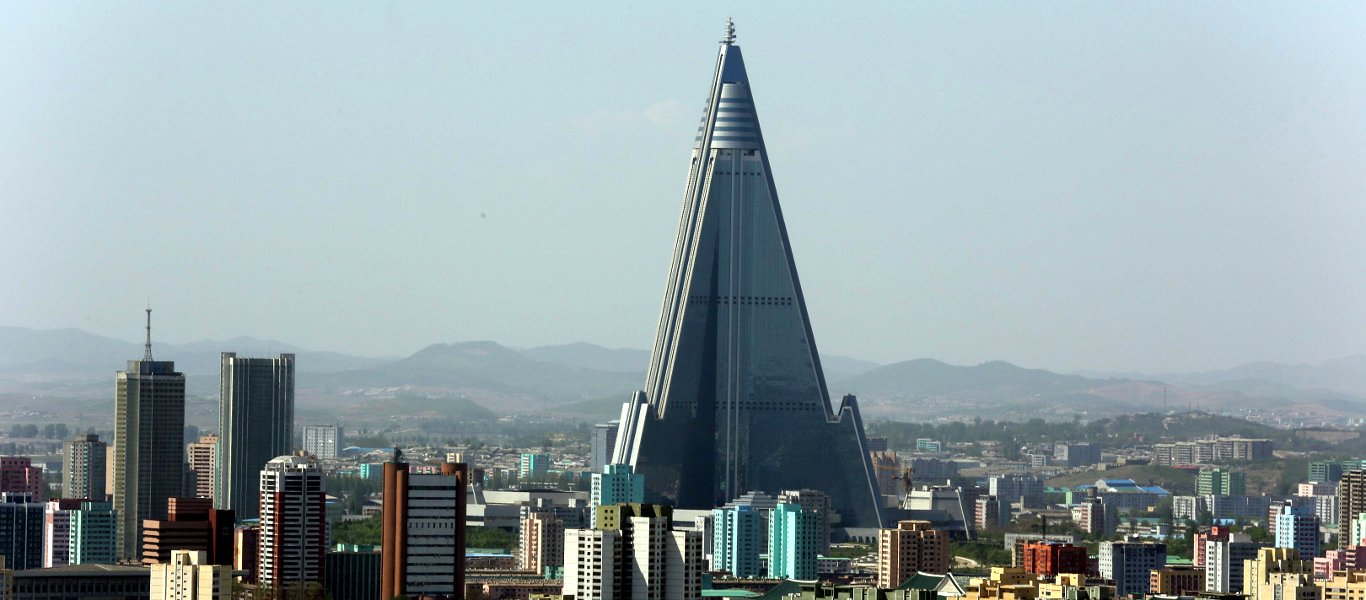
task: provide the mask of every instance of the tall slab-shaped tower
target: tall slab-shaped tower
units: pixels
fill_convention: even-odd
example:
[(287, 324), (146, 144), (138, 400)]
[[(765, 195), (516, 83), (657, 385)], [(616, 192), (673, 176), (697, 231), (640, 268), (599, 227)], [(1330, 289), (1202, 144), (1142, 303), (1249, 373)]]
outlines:
[(645, 475), (648, 500), (667, 502), (683, 508), (712, 508), (750, 490), (816, 489), (828, 493), (844, 527), (879, 527), (882, 519), (877, 487), (856, 402), (847, 395), (836, 410), (831, 406), (740, 49), (729, 26), (718, 57), (709, 99), (694, 145), (677, 238), (645, 389), (624, 406), (613, 461), (630, 464)]

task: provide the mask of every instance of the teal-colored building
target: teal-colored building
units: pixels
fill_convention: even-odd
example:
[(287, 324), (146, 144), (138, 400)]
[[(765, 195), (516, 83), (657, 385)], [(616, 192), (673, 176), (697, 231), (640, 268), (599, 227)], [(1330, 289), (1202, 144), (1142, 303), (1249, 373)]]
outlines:
[(817, 578), (817, 557), (819, 550), (819, 514), (814, 511), (804, 511), (799, 504), (780, 503), (771, 511), (769, 519), (769, 577), (800, 580), (813, 580)]
[(518, 480), (522, 482), (537, 481), (544, 481), (550, 470), (552, 461), (550, 455), (542, 453), (521, 453), (518, 474)]
[(733, 577), (740, 578), (757, 577), (762, 572), (760, 559), (764, 532), (763, 518), (760, 512), (750, 505), (738, 505), (714, 509), (713, 514), (713, 566), (715, 570), (729, 572)]
[(359, 473), (361, 478), (376, 480), (381, 480), (383, 476), (383, 463), (364, 463), (359, 465)]
[(109, 502), (82, 502), (79, 510), (70, 511), (68, 558), (68, 564), (74, 565), (85, 564), (117, 564), (116, 541), (116, 513)]
[(590, 504), (593, 509), (591, 527), (597, 528), (597, 514), (596, 507), (620, 504), (644, 503), (645, 480), (643, 475), (635, 474), (629, 464), (610, 464), (603, 467), (603, 473), (593, 473), (590, 491)]

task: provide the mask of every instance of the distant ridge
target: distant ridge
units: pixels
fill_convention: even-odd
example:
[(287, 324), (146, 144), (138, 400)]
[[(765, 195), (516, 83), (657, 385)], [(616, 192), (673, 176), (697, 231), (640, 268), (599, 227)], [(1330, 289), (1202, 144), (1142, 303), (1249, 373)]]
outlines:
[[(1313, 417), (1366, 416), (1365, 392), (1352, 392), (1357, 386), (1366, 391), (1366, 357), (1350, 357), (1317, 365), (1257, 363), (1207, 373), (1089, 377), (1021, 367), (999, 360), (966, 367), (926, 358), (885, 365), (825, 354), (821, 359), (832, 398), (856, 393), (866, 417), (913, 420), (969, 418), (977, 414), (1009, 419), (1095, 417), (1135, 412), (1193, 407), (1214, 411), (1289, 410)], [(642, 385), (649, 352), (638, 349), (611, 349), (584, 342), (514, 349), (489, 340), (432, 344), (407, 357), (365, 357), (306, 349), (279, 341), (241, 337), (181, 344), (155, 343), (156, 357), (172, 360), (187, 374), (191, 395), (216, 396), (219, 353), (226, 350), (257, 357), (289, 351), (298, 355), (300, 401), (320, 410), (329, 405), (402, 398), (392, 409), (413, 405), (415, 396), (440, 399), (454, 412), (462, 399), (498, 413), (538, 412), (594, 420), (615, 417), (622, 401)], [(0, 326), (0, 398), (68, 398), (81, 401), (108, 401), (112, 373), (142, 355), (141, 343), (100, 336), (72, 328), (44, 330)]]

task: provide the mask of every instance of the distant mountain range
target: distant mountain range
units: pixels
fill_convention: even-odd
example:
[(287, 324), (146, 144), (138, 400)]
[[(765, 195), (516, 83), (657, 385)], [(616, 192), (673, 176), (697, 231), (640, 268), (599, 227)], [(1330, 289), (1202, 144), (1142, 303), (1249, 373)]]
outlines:
[[(1094, 417), (1193, 406), (1213, 411), (1264, 408), (1323, 418), (1366, 415), (1366, 357), (1353, 357), (1314, 366), (1256, 363), (1208, 373), (1147, 375), (1136, 373), (1093, 376), (1069, 375), (996, 361), (962, 367), (927, 358), (882, 365), (853, 358), (826, 355), (822, 359), (832, 397), (856, 393), (868, 418), (931, 419), (986, 415), (1002, 419)], [(342, 415), (351, 412), (370, 414), (407, 410), (427, 398), (435, 400), (431, 408), (477, 405), (497, 413), (545, 413), (595, 420), (614, 417), (623, 401), (643, 383), (650, 356), (648, 350), (607, 348), (585, 343), (513, 349), (488, 340), (431, 345), (408, 357), (364, 357), (308, 350), (282, 342), (245, 337), (180, 344), (156, 343), (155, 357), (174, 361), (187, 376), (191, 395), (215, 396), (220, 351), (232, 351), (252, 357), (287, 352), (297, 354), (300, 410)], [(42, 330), (0, 326), (0, 410), (17, 401), (29, 407), (34, 400), (67, 398), (93, 404), (110, 400), (112, 373), (143, 354), (142, 344), (95, 335), (76, 329)]]

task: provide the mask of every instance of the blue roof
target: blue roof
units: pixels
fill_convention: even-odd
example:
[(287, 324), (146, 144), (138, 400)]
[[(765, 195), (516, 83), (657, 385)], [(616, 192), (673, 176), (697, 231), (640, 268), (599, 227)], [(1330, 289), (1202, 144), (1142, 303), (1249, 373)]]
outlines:
[(1170, 492), (1159, 486), (1139, 486), (1143, 491), (1153, 493), (1162, 496), (1170, 495)]

